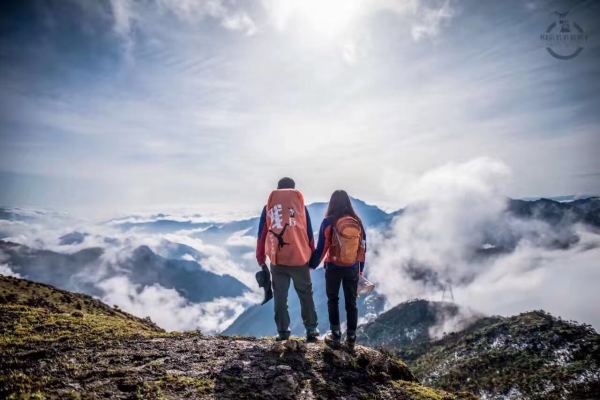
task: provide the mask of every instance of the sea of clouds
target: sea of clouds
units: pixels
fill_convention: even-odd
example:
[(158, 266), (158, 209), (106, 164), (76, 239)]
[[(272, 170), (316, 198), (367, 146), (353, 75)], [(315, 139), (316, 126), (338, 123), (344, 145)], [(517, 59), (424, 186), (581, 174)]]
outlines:
[[(92, 285), (103, 293), (98, 299), (141, 317), (148, 316), (161, 327), (168, 330), (200, 330), (205, 333), (219, 333), (232, 323), (247, 307), (260, 301), (261, 297), (254, 279), (255, 267), (247, 255), (235, 260), (227, 246), (248, 247), (247, 252), (253, 255), (254, 239), (251, 247), (248, 237), (239, 232), (234, 233), (225, 246), (215, 246), (192, 236), (196, 232), (185, 230), (164, 234), (122, 230), (111, 223), (99, 223), (60, 217), (60, 221), (45, 216), (27, 221), (16, 221), (0, 220), (0, 236), (3, 240), (18, 243), (36, 249), (43, 249), (65, 254), (71, 254), (93, 247), (99, 247), (104, 250), (98, 262), (85, 266), (69, 280)], [(196, 303), (190, 302), (175, 289), (164, 287), (157, 283), (144, 286), (131, 282), (125, 270), (119, 273), (119, 269), (139, 246), (147, 246), (158, 255), (168, 257), (168, 247), (175, 243), (184, 244), (196, 250), (195, 254), (185, 254), (180, 258), (198, 263), (198, 268), (220, 275), (230, 274), (253, 290), (239, 297), (220, 297), (208, 302)], [(81, 243), (61, 244), (60, 237), (73, 232), (85, 232), (85, 238)], [(13, 271), (0, 250), (0, 275), (24, 277)]]
[[(445, 332), (458, 329), (478, 313), (508, 315), (535, 309), (543, 309), (555, 315), (600, 327), (600, 292), (596, 289), (600, 278), (600, 233), (580, 224), (553, 226), (540, 220), (520, 219), (506, 212), (506, 188), (512, 174), (503, 162), (485, 157), (462, 163), (448, 164), (424, 174), (405, 191), (411, 194), (407, 207), (392, 223), (389, 230), (369, 230), (368, 276), (376, 285), (377, 291), (387, 298), (387, 308), (412, 298), (442, 299), (444, 291), (447, 299), (451, 287), (455, 301), (466, 310), (461, 316), (444, 319), (431, 335), (436, 337)], [(81, 270), (77, 278), (90, 282), (102, 293), (100, 299), (138, 316), (147, 316), (167, 330), (201, 330), (207, 333), (217, 333), (223, 330), (248, 307), (260, 301), (260, 293), (254, 279), (256, 268), (253, 233), (246, 230), (233, 233), (221, 243), (210, 243), (198, 237), (199, 228), (161, 233), (119, 229), (113, 221), (101, 222), (74, 220), (62, 214), (43, 214), (26, 221), (0, 220), (0, 238), (35, 248), (71, 254), (89, 247), (102, 247), (104, 252), (99, 263)], [(119, 266), (139, 245), (149, 246), (155, 253), (166, 256), (172, 243), (184, 244), (195, 250), (195, 254), (184, 254), (181, 258), (198, 262), (198, 267), (220, 275), (229, 274), (252, 289), (246, 295), (233, 298), (219, 298), (203, 303), (192, 303), (174, 289), (155, 284), (143, 286), (132, 282), (125, 273), (120, 274), (107, 266)], [(60, 236), (76, 231), (86, 233), (83, 243), (60, 244)], [(508, 250), (481, 257), (480, 250), (494, 249), (492, 244), (513, 243)], [(0, 275), (16, 274), (0, 252)], [(553, 246), (557, 242), (570, 244), (562, 247)]]
[[(452, 287), (455, 302), (488, 314), (510, 315), (534, 309), (543, 309), (555, 315), (600, 327), (600, 292), (596, 289), (600, 278), (600, 235), (589, 227), (579, 224), (552, 227), (544, 221), (520, 219), (506, 212), (505, 188), (511, 177), (511, 171), (501, 161), (485, 158), (480, 158), (464, 163), (446, 165), (426, 173), (407, 191), (413, 195), (404, 213), (395, 220), (390, 231), (375, 233), (377, 240), (371, 242), (372, 251), (369, 263), (369, 276), (391, 305), (413, 298), (441, 300), (446, 289), (445, 300), (449, 300), (448, 291)], [(491, 247), (488, 242), (492, 237), (497, 244), (506, 241), (516, 242), (516, 248), (488, 257), (477, 256), (477, 251)], [(565, 243), (574, 242), (566, 248), (553, 246), (555, 242)]]

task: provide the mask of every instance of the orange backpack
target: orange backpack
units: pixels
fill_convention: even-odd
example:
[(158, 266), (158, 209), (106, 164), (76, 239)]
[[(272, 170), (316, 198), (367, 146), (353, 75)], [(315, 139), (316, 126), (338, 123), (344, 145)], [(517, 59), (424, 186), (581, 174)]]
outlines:
[(277, 189), (270, 194), (267, 204), (267, 216), (266, 223), (268, 232), (266, 242), (266, 253), (272, 264), (286, 266), (303, 266), (308, 264), (312, 251), (309, 244), (306, 213), (303, 196), (297, 189)]
[(359, 221), (350, 216), (347, 216), (339, 218), (332, 228), (331, 242), (329, 250), (329, 254), (330, 258), (335, 265), (344, 266), (352, 266), (359, 261), (364, 250), (362, 239), (362, 227)]

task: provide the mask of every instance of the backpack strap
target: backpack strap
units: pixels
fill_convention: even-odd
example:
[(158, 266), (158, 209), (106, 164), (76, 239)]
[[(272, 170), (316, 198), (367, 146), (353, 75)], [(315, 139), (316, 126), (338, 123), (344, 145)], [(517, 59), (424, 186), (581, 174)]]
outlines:
[(339, 238), (339, 234), (336, 228), (336, 224), (338, 223), (339, 219), (338, 220), (331, 224), (331, 228), (330, 243), (330, 247), (333, 245), (334, 241), (334, 239), (337, 239), (338, 244), (338, 246), (340, 241)]
[(281, 249), (286, 245), (289, 245), (289, 243), (284, 241), (284, 239), (283, 237), (286, 230), (288, 226), (288, 223), (286, 223), (280, 233), (278, 234), (271, 229), (269, 229), (269, 232), (275, 236), (278, 241), (278, 248)]

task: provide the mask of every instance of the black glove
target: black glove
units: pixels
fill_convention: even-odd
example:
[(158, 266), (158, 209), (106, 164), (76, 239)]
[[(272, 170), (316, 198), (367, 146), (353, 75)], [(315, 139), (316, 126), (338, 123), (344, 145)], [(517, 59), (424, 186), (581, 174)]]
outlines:
[(268, 302), (272, 297), (273, 299), (273, 294), (271, 284), (271, 279), (269, 270), (267, 266), (263, 264), (261, 267), (262, 269), (256, 273), (255, 277), (257, 281), (258, 285), (264, 289), (264, 298), (261, 304), (262, 305)]

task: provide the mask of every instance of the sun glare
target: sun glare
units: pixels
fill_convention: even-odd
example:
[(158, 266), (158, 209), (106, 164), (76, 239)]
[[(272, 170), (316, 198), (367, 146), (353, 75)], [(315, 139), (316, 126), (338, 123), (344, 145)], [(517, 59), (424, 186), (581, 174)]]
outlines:
[(297, 24), (308, 32), (320, 35), (325, 38), (333, 38), (347, 31), (358, 18), (365, 3), (358, 0), (330, 0), (326, 1), (318, 0), (279, 0), (271, 2), (271, 10), (275, 19), (275, 23), (279, 29), (285, 29), (289, 23)]

